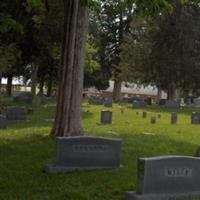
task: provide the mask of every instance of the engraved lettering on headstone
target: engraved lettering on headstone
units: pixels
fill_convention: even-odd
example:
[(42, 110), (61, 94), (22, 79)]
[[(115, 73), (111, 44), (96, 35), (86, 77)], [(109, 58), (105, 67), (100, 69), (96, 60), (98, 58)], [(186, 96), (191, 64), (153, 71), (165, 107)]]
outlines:
[(72, 146), (73, 152), (104, 152), (108, 151), (109, 146), (107, 145), (74, 145)]
[(168, 177), (187, 177), (192, 176), (192, 169), (188, 168), (183, 168), (179, 167), (181, 168), (166, 168), (165, 171), (165, 176)]

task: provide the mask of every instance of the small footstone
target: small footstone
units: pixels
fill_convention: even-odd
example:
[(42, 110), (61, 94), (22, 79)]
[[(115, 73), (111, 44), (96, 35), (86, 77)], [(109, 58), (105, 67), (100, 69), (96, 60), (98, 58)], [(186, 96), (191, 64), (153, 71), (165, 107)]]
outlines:
[(177, 113), (173, 112), (171, 115), (171, 124), (177, 124)]
[(156, 124), (156, 117), (151, 117), (151, 124)]

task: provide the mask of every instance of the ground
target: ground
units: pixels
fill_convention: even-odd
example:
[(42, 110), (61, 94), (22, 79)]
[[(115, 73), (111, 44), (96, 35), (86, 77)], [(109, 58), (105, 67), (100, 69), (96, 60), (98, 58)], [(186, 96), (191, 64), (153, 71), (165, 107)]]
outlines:
[[(123, 141), (121, 162), (124, 168), (110, 170), (106, 170), (87, 172), (77, 172), (69, 174), (49, 175), (41, 171), (46, 164), (54, 162), (54, 154), (55, 140), (49, 137), (52, 121), (55, 111), (55, 105), (51, 104), (37, 108), (34, 113), (28, 116), (28, 121), (11, 125), (5, 130), (0, 130), (0, 200), (98, 200), (119, 200), (124, 199), (125, 191), (136, 190), (137, 168), (137, 159), (140, 157), (147, 157), (163, 155), (184, 155), (193, 156), (200, 143), (200, 126), (190, 124), (190, 115), (192, 111), (197, 109), (183, 109), (179, 111), (178, 121), (178, 125), (170, 125), (170, 111), (162, 110), (157, 107), (149, 108), (147, 119), (142, 119), (141, 115), (136, 114), (137, 110), (125, 107), (124, 114), (121, 114), (121, 108), (118, 104), (113, 106), (113, 125), (99, 125), (100, 117), (100, 111), (104, 108), (101, 106), (90, 106), (84, 102), (83, 113), (83, 123), (85, 134), (88, 135), (101, 136), (111, 138), (121, 138)], [(150, 124), (150, 116), (156, 116), (161, 113), (161, 117), (155, 125)], [(5, 103), (11, 105), (14, 103), (9, 99), (4, 99)]]

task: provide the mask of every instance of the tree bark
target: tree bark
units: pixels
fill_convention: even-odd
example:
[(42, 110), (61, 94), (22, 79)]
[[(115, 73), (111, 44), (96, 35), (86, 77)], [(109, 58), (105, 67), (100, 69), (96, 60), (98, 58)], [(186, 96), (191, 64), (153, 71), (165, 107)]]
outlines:
[(42, 96), (44, 93), (44, 78), (42, 78), (40, 82), (39, 88), (39, 92)]
[(168, 100), (175, 100), (176, 98), (176, 85), (175, 81), (171, 81), (168, 86), (167, 96)]
[(31, 83), (31, 91), (32, 97), (34, 100), (35, 95), (36, 97), (36, 92), (37, 78), (38, 67), (34, 64), (32, 62), (31, 66), (32, 68)]
[(88, 8), (80, 5), (80, 0), (64, 0), (64, 10), (65, 14), (64, 27), (64, 38), (62, 54), (62, 65), (60, 69), (60, 75), (59, 79), (60, 81), (59, 85), (58, 98), (57, 108), (55, 121), (50, 135), (57, 136), (75, 136), (82, 135), (81, 116), (81, 107), (83, 87), (83, 78), (84, 66), (83, 68), (84, 61), (85, 47), (88, 25), (89, 19), (89, 15)]
[(121, 90), (122, 82), (121, 81), (117, 81), (117, 79), (114, 83), (113, 94), (113, 101), (117, 103), (120, 101), (121, 97)]
[(11, 74), (10, 73), (7, 77), (7, 85), (6, 92), (8, 96), (11, 96), (12, 94), (12, 83), (13, 75)]
[(47, 97), (51, 97), (52, 95), (52, 86), (53, 82), (52, 78), (53, 80), (52, 74), (48, 81), (47, 86)]

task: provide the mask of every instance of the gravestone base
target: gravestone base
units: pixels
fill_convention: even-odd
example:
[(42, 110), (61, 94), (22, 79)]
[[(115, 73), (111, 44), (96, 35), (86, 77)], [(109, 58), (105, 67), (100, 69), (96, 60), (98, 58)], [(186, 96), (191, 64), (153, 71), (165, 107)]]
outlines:
[[(96, 166), (92, 167), (68, 167), (62, 166), (51, 164), (47, 165), (46, 165), (44, 169), (45, 172), (50, 174), (63, 173), (81, 171), (86, 171), (101, 170), (107, 170), (116, 168), (120, 168), (118, 167), (94, 167)], [(122, 166), (121, 164), (120, 169)]]
[(169, 194), (158, 194), (140, 195), (135, 193), (137, 192), (127, 192), (127, 195), (126, 200), (178, 200), (185, 199), (187, 198), (188, 200), (194, 198), (200, 197), (200, 192), (194, 193), (189, 193), (185, 194), (181, 193)]

